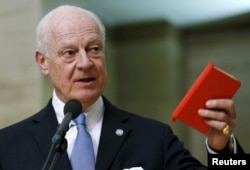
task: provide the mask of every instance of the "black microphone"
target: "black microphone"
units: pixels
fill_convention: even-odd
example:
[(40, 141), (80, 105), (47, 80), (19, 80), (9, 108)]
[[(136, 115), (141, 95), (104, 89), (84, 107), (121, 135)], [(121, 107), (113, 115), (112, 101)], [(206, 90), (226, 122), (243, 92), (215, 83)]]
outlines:
[(52, 144), (45, 162), (43, 166), (42, 170), (53, 170), (56, 162), (59, 156), (66, 150), (67, 146), (67, 142), (65, 138), (65, 135), (69, 128), (69, 124), (71, 120), (77, 117), (82, 111), (82, 107), (81, 103), (77, 100), (75, 99), (71, 99), (65, 104), (64, 109), (64, 113), (65, 115), (63, 119), (56, 132), (52, 138)]
[(78, 116), (82, 111), (82, 107), (81, 103), (77, 100), (75, 99), (71, 99), (65, 104), (64, 109), (64, 113), (65, 115), (63, 119), (56, 132), (52, 138), (52, 142), (53, 144), (60, 143), (64, 138), (65, 134), (68, 130), (69, 129), (69, 125), (70, 121)]

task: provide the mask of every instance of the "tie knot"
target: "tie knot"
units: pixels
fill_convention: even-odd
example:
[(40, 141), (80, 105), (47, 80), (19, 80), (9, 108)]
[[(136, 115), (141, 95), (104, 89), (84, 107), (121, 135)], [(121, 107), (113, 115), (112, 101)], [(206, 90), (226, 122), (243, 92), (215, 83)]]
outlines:
[(85, 125), (85, 116), (82, 112), (81, 114), (78, 114), (80, 115), (73, 120), (77, 125)]

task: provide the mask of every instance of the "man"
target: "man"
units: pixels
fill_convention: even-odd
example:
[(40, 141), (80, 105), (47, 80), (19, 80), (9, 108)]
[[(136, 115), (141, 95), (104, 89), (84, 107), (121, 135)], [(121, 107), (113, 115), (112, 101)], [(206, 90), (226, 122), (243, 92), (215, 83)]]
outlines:
[[(40, 22), (37, 28), (37, 49), (35, 54), (36, 62), (44, 75), (49, 76), (54, 87), (52, 98), (48, 103), (48, 105), (35, 115), (25, 120), (0, 131), (0, 169), (3, 170), (32, 170), (41, 169), (49, 152), (52, 137), (55, 132), (58, 125), (63, 120), (63, 109), (66, 102), (71, 99), (75, 99), (79, 100), (82, 106), (82, 111), (86, 117), (86, 122), (88, 131), (92, 138), (95, 160), (95, 169), (100, 170), (112, 170), (129, 169), (135, 167), (139, 169), (167, 169), (171, 170), (188, 169), (206, 169), (200, 162), (193, 158), (183, 145), (172, 132), (169, 126), (156, 121), (144, 118), (138, 116), (119, 109), (112, 105), (102, 94), (106, 83), (107, 77), (104, 54), (105, 38), (105, 29), (99, 20), (93, 13), (77, 7), (65, 5), (53, 10), (44, 17)], [(216, 99), (206, 102), (207, 109), (203, 109), (199, 110), (199, 114), (207, 120), (207, 124), (211, 127), (210, 131), (206, 134), (207, 138), (207, 148), (209, 153), (220, 152), (243, 152), (231, 133), (236, 125), (236, 113), (234, 109), (233, 101), (229, 99)], [(67, 151), (60, 156), (55, 166), (56, 170), (66, 170), (71, 169), (71, 163), (70, 161), (76, 138), (77, 130), (72, 121), (69, 130), (66, 134), (66, 138), (68, 143)], [(227, 126), (230, 133), (224, 135), (223, 130)]]

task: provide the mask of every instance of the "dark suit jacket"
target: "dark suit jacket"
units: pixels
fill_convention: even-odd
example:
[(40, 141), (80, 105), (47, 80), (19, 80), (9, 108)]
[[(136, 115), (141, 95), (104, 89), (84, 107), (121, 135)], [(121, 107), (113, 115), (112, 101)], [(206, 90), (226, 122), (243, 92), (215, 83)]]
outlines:
[[(116, 108), (105, 99), (104, 100), (105, 110), (99, 146), (96, 163), (96, 170), (121, 170), (125, 168), (140, 167), (144, 168), (146, 170), (161, 170), (166, 169), (170, 170), (191, 169), (206, 169), (197, 160), (192, 157), (188, 151), (184, 149), (183, 145), (172, 132), (169, 126), (165, 124), (138, 116)], [(0, 170), (39, 170), (42, 168), (49, 151), (51, 144), (51, 138), (54, 134), (58, 125), (55, 114), (55, 112), (50, 101), (46, 107), (32, 117), (6, 128), (0, 130)], [(55, 169), (58, 170), (70, 170), (71, 166), (66, 151), (58, 160)], [(124, 132), (123, 136), (119, 136), (115, 133), (117, 129), (122, 129)]]

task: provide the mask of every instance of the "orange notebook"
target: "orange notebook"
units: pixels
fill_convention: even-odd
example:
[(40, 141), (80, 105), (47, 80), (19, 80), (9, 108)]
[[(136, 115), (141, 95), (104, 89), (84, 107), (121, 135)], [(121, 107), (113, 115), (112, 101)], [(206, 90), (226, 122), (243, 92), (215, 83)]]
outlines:
[(205, 108), (206, 101), (210, 99), (229, 98), (231, 99), (236, 92), (240, 88), (241, 83), (231, 75), (222, 70), (210, 63), (204, 68), (204, 69), (198, 77), (191, 87), (172, 113), (172, 121), (174, 122), (178, 120), (195, 129), (202, 133), (206, 133), (209, 129), (209, 126), (205, 122), (204, 118), (198, 115), (198, 110), (201, 108)]

